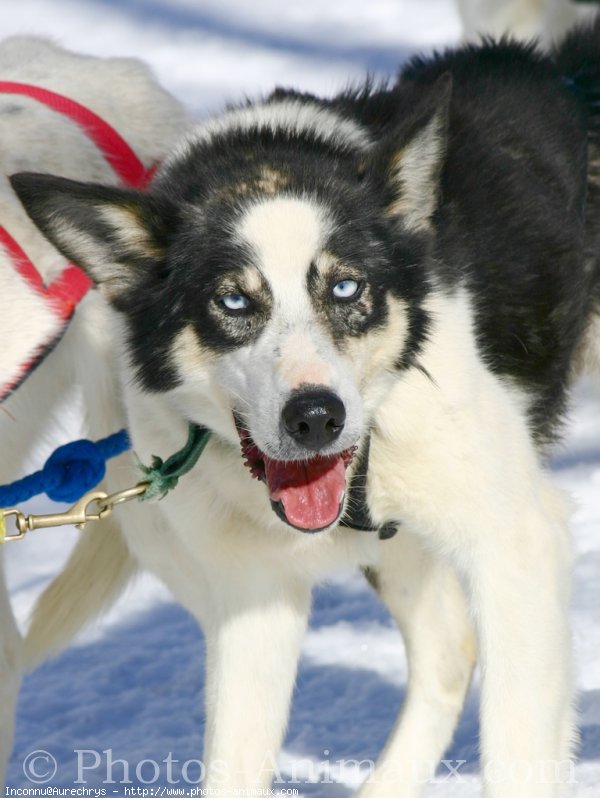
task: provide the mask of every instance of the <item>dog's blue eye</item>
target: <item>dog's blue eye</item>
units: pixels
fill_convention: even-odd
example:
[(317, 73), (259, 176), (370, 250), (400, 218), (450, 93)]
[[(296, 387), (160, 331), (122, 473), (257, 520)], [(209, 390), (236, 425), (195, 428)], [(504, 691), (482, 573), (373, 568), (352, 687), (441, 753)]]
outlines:
[(353, 279), (345, 279), (335, 284), (332, 290), (333, 296), (338, 299), (352, 299), (359, 291), (360, 287), (360, 283)]
[(250, 299), (242, 294), (231, 293), (233, 294), (227, 294), (220, 297), (219, 301), (227, 310), (235, 312), (240, 312), (248, 309), (250, 305)]

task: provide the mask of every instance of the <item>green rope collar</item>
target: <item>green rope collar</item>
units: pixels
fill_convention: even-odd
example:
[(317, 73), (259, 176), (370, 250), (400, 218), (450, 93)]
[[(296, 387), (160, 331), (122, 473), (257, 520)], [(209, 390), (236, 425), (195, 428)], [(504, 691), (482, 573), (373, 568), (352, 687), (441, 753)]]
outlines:
[(134, 453), (136, 464), (142, 480), (148, 487), (140, 500), (161, 499), (178, 484), (179, 479), (193, 468), (202, 454), (211, 435), (210, 429), (189, 422), (188, 429), (188, 438), (184, 447), (164, 461), (160, 457), (153, 455), (151, 467), (145, 466)]

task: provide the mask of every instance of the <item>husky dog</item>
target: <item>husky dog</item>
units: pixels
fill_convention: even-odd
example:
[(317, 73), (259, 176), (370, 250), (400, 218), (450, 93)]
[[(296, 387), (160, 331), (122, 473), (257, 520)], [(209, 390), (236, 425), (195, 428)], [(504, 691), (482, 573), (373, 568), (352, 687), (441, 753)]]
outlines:
[[(37, 174), (18, 174), (11, 180), (30, 217), (60, 251), (89, 271), (113, 309), (122, 387), (133, 444), (142, 461), (181, 449), (190, 421), (213, 433), (202, 459), (163, 502), (129, 505), (122, 513), (128, 548), (137, 559), (160, 576), (203, 626), (207, 645), (206, 787), (233, 796), (239, 788), (267, 787), (271, 763), (281, 742), (314, 583), (344, 564), (361, 564), (400, 626), (406, 642), (410, 679), (405, 706), (374, 774), (360, 791), (363, 798), (413, 798), (422, 792), (421, 769), (439, 758), (451, 739), (477, 656), (481, 665), (482, 778), (487, 798), (551, 798), (562, 790), (575, 737), (567, 617), (570, 553), (566, 503), (545, 472), (544, 452), (559, 430), (571, 381), (585, 367), (600, 371), (599, 119), (593, 102), (600, 85), (600, 23), (567, 39), (551, 58), (516, 42), (489, 43), (410, 61), (392, 87), (368, 86), (325, 100), (280, 89), (264, 102), (237, 107), (197, 127), (167, 160), (147, 194)], [(118, 574), (96, 569), (85, 590), (103, 596)], [(43, 636), (54, 605), (44, 601), (31, 633)]]
[[(48, 41), (32, 37), (13, 37), (0, 43), (0, 74), (2, 79), (51, 90), (84, 105), (121, 133), (147, 168), (163, 158), (186, 122), (180, 105), (157, 85), (146, 66), (136, 60), (123, 58), (101, 59), (72, 54)], [(77, 384), (82, 389), (86, 433), (93, 438), (103, 437), (124, 424), (116, 397), (117, 391), (103, 299), (92, 291), (83, 301), (61, 343), (0, 408), (0, 484), (10, 483), (24, 474), (25, 461), (34, 444), (56, 432), (56, 419)], [(49, 283), (65, 269), (66, 261), (33, 226), (10, 186), (7, 176), (21, 168), (49, 170), (67, 177), (117, 183), (113, 169), (83, 130), (74, 122), (32, 98), (0, 93), (0, 126), (2, 141), (0, 189), (1, 224), (31, 259), (45, 283)], [(52, 314), (38, 294), (28, 289), (7, 252), (0, 246), (0, 289), (3, 305), (0, 387), (17, 364), (31, 356), (35, 336), (49, 334)], [(0, 581), (0, 775), (11, 746), (13, 709), (19, 678), (20, 643), (2, 577)], [(64, 624), (63, 634), (68, 635), (68, 618), (63, 615), (56, 623)], [(113, 533), (110, 523), (105, 530), (108, 537)]]

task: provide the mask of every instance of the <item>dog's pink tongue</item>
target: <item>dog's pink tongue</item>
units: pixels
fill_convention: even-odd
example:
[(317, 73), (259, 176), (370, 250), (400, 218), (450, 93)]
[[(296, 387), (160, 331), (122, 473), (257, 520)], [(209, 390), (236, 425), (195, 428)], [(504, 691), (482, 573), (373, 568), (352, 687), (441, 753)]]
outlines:
[(334, 523), (338, 516), (345, 488), (345, 464), (342, 455), (331, 457), (317, 457), (307, 462), (288, 462), (272, 460), (268, 457), (264, 457), (266, 479), (271, 499), (276, 502), (281, 502), (287, 519), (291, 524), (302, 529), (311, 530), (321, 529)]

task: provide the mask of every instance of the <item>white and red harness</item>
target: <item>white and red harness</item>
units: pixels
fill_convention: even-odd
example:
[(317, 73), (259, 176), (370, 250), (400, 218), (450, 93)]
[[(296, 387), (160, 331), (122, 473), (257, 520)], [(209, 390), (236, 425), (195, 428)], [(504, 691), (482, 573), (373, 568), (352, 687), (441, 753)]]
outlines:
[[(56, 326), (49, 338), (46, 333), (43, 340), (28, 342), (28, 352), (35, 346), (34, 356), (25, 354), (21, 365), (16, 373), (0, 376), (0, 403), (9, 396), (44, 358), (62, 336), (77, 306), (91, 286), (91, 282), (82, 269), (73, 264), (68, 265), (55, 281), (46, 286), (36, 267), (19, 244), (4, 227), (0, 226), (0, 244), (6, 252), (15, 270), (25, 282), (28, 288), (42, 297), (56, 319)], [(0, 81), (0, 93), (21, 95), (35, 100), (70, 119), (79, 126), (99, 150), (123, 184), (138, 188), (144, 188), (152, 178), (157, 165), (147, 169), (121, 135), (100, 117), (78, 102), (46, 89), (18, 82)]]

